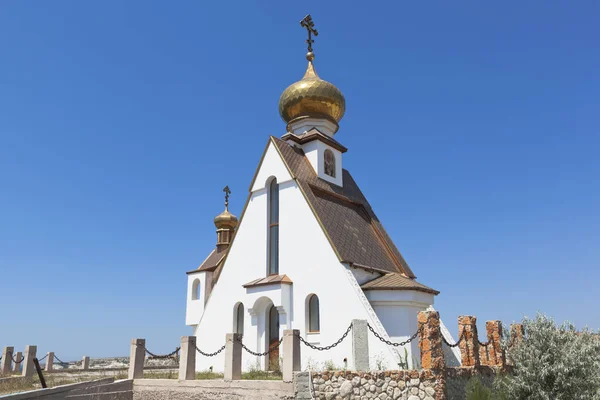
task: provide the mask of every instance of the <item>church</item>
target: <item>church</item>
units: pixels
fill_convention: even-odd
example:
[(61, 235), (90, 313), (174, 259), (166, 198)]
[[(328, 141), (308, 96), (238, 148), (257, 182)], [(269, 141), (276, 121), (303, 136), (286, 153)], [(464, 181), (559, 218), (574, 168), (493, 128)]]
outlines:
[[(300, 24), (308, 31), (307, 69), (303, 77), (282, 92), (279, 102), (279, 113), (287, 125), (281, 137), (265, 137), (266, 145), (251, 183), (247, 200), (239, 219), (228, 210), (229, 188), (225, 188), (225, 210), (214, 218), (217, 236), (216, 246), (196, 269), (187, 273), (187, 297), (186, 324), (192, 327), (200, 350), (207, 353), (217, 352), (224, 344), (226, 333), (242, 333), (244, 345), (256, 353), (270, 352), (259, 357), (243, 351), (242, 369), (276, 370), (281, 355), (278, 345), (284, 329), (298, 329), (306, 342), (316, 346), (327, 346), (337, 341), (347, 330), (353, 319), (367, 320), (371, 328), (384, 340), (402, 342), (417, 332), (417, 313), (432, 306), (438, 291), (416, 280), (416, 276), (394, 244), (349, 171), (343, 168), (343, 158), (348, 149), (338, 140), (341, 121), (345, 112), (345, 97), (335, 85), (320, 78), (315, 69), (312, 35), (318, 35), (311, 18), (307, 16)], [(368, 338), (371, 369), (412, 368), (419, 359), (417, 340), (403, 347), (389, 346), (372, 334)], [(320, 351), (302, 345), (302, 369), (320, 369), (325, 367), (352, 368), (352, 342), (347, 339), (328, 351)], [(224, 371), (224, 356), (222, 352), (212, 357), (197, 355), (196, 370)]]

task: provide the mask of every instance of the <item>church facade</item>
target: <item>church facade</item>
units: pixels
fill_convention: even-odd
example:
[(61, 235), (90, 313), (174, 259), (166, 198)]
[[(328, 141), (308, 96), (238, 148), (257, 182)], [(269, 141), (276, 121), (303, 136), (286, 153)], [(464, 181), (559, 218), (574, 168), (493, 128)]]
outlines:
[[(250, 187), (247, 201), (239, 220), (227, 209), (216, 217), (217, 245), (196, 270), (188, 272), (186, 324), (193, 328), (199, 348), (206, 353), (214, 352), (224, 344), (226, 333), (243, 333), (243, 342), (249, 349), (260, 353), (273, 348), (267, 356), (255, 356), (244, 351), (242, 369), (275, 370), (282, 354), (277, 345), (285, 329), (297, 329), (306, 341), (317, 346), (327, 346), (338, 340), (345, 332), (353, 319), (367, 320), (372, 329), (385, 339), (397, 342), (406, 340), (418, 330), (417, 313), (432, 306), (438, 291), (420, 283), (394, 244), (350, 173), (343, 166), (343, 156), (347, 150), (335, 137), (345, 110), (345, 99), (338, 88), (318, 76), (313, 66), (314, 54), (309, 46), (307, 70), (303, 78), (286, 89), (281, 96), (279, 104), (280, 115), (287, 124), (287, 132), (279, 138), (269, 137)], [(370, 333), (369, 350), (372, 369), (412, 367), (419, 356), (416, 340), (403, 347), (388, 346)], [(318, 351), (302, 346), (302, 369), (317, 369), (329, 365), (353, 369), (351, 341), (347, 339), (329, 351)], [(223, 371), (224, 352), (213, 357), (197, 356), (197, 370)]]

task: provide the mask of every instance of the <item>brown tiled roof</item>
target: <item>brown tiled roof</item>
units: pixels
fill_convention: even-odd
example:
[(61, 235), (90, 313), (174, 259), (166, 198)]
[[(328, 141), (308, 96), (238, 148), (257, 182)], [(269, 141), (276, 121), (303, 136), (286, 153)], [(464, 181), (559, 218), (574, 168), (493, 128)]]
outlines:
[(328, 144), (332, 147), (338, 150), (343, 153), (347, 152), (347, 148), (333, 138), (323, 133), (315, 128), (313, 128), (308, 131), (302, 134), (296, 134), (289, 132), (282, 136), (281, 140), (291, 140), (297, 143), (302, 144), (315, 140), (319, 139)]
[(343, 188), (318, 178), (302, 150), (272, 136), (273, 142), (279, 151), (291, 174), (301, 188), (330, 241), (340, 260), (364, 268), (370, 268), (386, 272), (395, 272), (402, 273), (411, 278), (416, 277), (384, 229), (368, 202), (347, 170), (343, 169)]
[(415, 279), (410, 279), (398, 273), (390, 273), (377, 278), (366, 283), (360, 287), (364, 290), (416, 290), (434, 294), (435, 296), (440, 292), (419, 283)]
[(223, 259), (228, 249), (221, 249), (215, 248), (200, 266), (196, 271), (212, 271), (216, 269), (219, 265)]
[(272, 275), (254, 280), (243, 285), (244, 288), (248, 288), (253, 287), (278, 283), (283, 284), (291, 284), (293, 283), (288, 276), (284, 274), (285, 275)]

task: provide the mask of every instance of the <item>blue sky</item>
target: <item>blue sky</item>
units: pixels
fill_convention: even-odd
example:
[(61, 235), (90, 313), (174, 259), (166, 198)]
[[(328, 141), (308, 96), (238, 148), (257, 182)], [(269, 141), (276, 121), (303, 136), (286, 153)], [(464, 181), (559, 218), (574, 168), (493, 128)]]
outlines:
[(435, 304), (454, 333), (458, 314), (477, 315), (482, 330), (485, 319), (500, 319), (508, 323), (541, 310), (559, 319), (599, 328), (600, 197), (600, 77), (599, 2), (360, 2), (133, 2), (2, 2), (0, 6), (0, 299), (1, 309), (0, 346), (37, 344), (40, 352), (53, 351), (63, 359), (127, 354), (131, 337), (145, 337), (152, 352), (170, 352), (190, 330), (184, 325), (186, 272), (198, 266), (216, 242), (212, 218), (222, 210), (222, 187), (230, 185), (232, 210), (240, 215), (251, 179), (269, 135), (282, 136), (286, 127), (277, 114), (278, 97), (286, 86), (302, 77), (305, 67), (305, 34), (297, 22), (310, 11), (320, 32), (314, 47), (318, 74), (337, 85), (346, 96), (347, 110), (336, 138), (350, 149), (343, 159), (420, 281), (441, 291)]

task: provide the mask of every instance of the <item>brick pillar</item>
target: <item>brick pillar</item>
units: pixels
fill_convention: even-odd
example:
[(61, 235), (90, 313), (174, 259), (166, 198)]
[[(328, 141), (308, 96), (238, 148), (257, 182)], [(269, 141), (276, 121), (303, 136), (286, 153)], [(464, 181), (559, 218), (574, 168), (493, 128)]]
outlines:
[(419, 337), (419, 347), (421, 355), (421, 367), (424, 369), (429, 369), (436, 378), (438, 383), (435, 388), (435, 400), (447, 400), (446, 377), (446, 369), (442, 335), (440, 325), (439, 311), (423, 311), (418, 313)]
[(352, 356), (354, 364), (354, 371), (369, 371), (369, 357), (368, 338), (369, 334), (366, 320), (360, 320), (356, 319), (352, 321), (352, 329), (351, 333), (352, 337)]
[(472, 316), (459, 316), (458, 321), (459, 328), (458, 339), (461, 341), (459, 345), (461, 356), (461, 363), (463, 367), (480, 367), (479, 348), (476, 320), (476, 317)]
[(89, 356), (84, 356), (82, 359), (82, 369), (84, 370), (88, 370), (89, 368), (90, 360)]
[(241, 379), (242, 350), (241, 342), (242, 340), (242, 334), (232, 333), (234, 334), (226, 334), (225, 363), (224, 380), (228, 381)]
[(297, 371), (301, 371), (301, 355), (300, 353), (301, 349), (299, 335), (299, 330), (283, 330), (283, 340), (282, 344), (283, 350), (283, 365), (282, 367), (283, 381), (288, 382), (293, 381), (293, 374)]
[(4, 347), (4, 349), (2, 353), (2, 357), (0, 367), (0, 375), (8, 375), (11, 371), (11, 366), (12, 358), (14, 350), (14, 347), (6, 346), (8, 347)]
[(48, 352), (47, 355), (45, 369), (45, 371), (50, 372), (53, 370), (54, 354), (54, 352)]
[(130, 357), (129, 362), (130, 362), (128, 374), (128, 379), (138, 379), (143, 378), (143, 369), (145, 357), (145, 339), (132, 339), (130, 347)]
[(35, 371), (35, 367), (33, 361), (36, 356), (37, 346), (33, 345), (27, 345), (25, 351), (25, 356), (22, 373), (22, 376), (26, 377), (30, 377), (34, 376)]
[(194, 380), (196, 376), (195, 374), (196, 354), (196, 336), (181, 336), (180, 349), (179, 373), (178, 380)]
[(21, 352), (16, 352), (14, 358), (19, 362), (15, 362), (14, 365), (13, 372), (18, 373), (22, 372), (21, 371), (21, 367), (22, 361), (23, 356)]
[(504, 367), (506, 363), (505, 355), (504, 351), (501, 347), (502, 333), (502, 325), (501, 321), (496, 320), (494, 321), (487, 321), (486, 326), (487, 338), (488, 346), (480, 346), (480, 359), (481, 365)]

